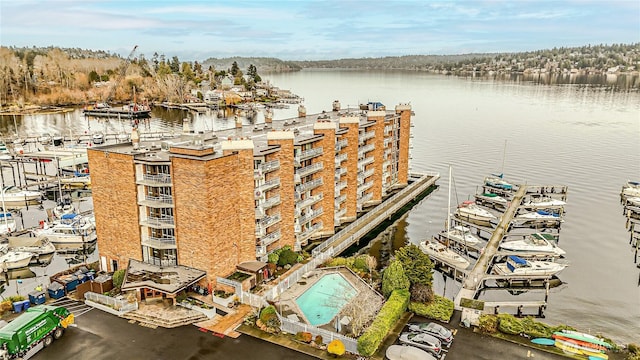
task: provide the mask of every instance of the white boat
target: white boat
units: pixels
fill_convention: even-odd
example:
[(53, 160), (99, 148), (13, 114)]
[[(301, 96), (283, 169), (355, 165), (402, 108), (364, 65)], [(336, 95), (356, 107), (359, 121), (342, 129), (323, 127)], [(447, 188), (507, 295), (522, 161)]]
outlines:
[(627, 197), (626, 200), (626, 205), (635, 206), (636, 206), (640, 207), (640, 196), (636, 197)]
[(563, 256), (567, 253), (555, 244), (555, 239), (550, 235), (539, 233), (525, 235), (524, 239), (505, 241), (502, 242), (499, 247), (504, 250), (522, 252), (527, 252), (546, 253), (558, 256)]
[(75, 207), (72, 203), (71, 199), (67, 197), (66, 197), (59, 201), (58, 203), (53, 209), (53, 214), (56, 218), (61, 219), (63, 215), (66, 215), (75, 213)]
[(500, 275), (531, 275), (550, 276), (555, 275), (565, 269), (569, 265), (547, 261), (541, 261), (527, 260), (514, 255), (509, 255), (506, 262), (495, 264), (493, 268), (496, 273)]
[(440, 232), (440, 236), (449, 239), (451, 239), (459, 243), (464, 245), (475, 246), (481, 243), (480, 239), (471, 233), (471, 229), (463, 226), (454, 226), (453, 229), (445, 230)]
[(13, 232), (17, 230), (17, 225), (15, 220), (9, 212), (0, 212), (0, 234), (5, 234)]
[(47, 133), (45, 133), (43, 134), (37, 138), (37, 141), (43, 145), (48, 145), (51, 143), (52, 139), (51, 135)]
[(621, 192), (621, 196), (624, 197), (640, 197), (640, 182), (634, 181), (629, 180), (623, 187)]
[(455, 213), (458, 218), (472, 222), (480, 222), (485, 223), (490, 222), (497, 219), (492, 213), (476, 204), (472, 201), (464, 201), (458, 208)]
[(27, 267), (29, 264), (33, 256), (33, 254), (29, 252), (19, 251), (13, 251), (9, 250), (7, 244), (2, 244), (0, 247), (0, 266), (3, 271), (21, 268)]
[(45, 223), (43, 228), (32, 231), (38, 237), (46, 237), (54, 244), (57, 249), (64, 248), (81, 248), (84, 244), (92, 242), (97, 239), (95, 223), (93, 217), (86, 217), (76, 214), (68, 214), (62, 216), (60, 220), (55, 220), (50, 225)]
[(10, 251), (28, 252), (33, 254), (33, 258), (31, 259), (31, 263), (44, 264), (50, 263), (55, 253), (56, 248), (47, 238), (43, 237), (39, 238), (33, 237), (8, 237), (8, 247)]
[(100, 144), (104, 143), (104, 134), (100, 132), (99, 132), (92, 134), (92, 142), (95, 144)]
[(484, 178), (485, 185), (496, 188), (504, 190), (513, 190), (514, 186), (514, 185), (508, 182), (503, 179), (503, 174), (493, 174), (490, 176), (488, 176)]
[(523, 202), (522, 206), (526, 208), (552, 208), (561, 207), (567, 204), (566, 202), (561, 200), (556, 199), (546, 196), (540, 197), (532, 197), (527, 201)]
[(13, 158), (5, 143), (0, 141), (0, 160), (9, 160)]
[(1, 196), (4, 203), (15, 204), (24, 204), (28, 202), (40, 201), (42, 199), (42, 195), (39, 191), (23, 190), (14, 186), (6, 186), (2, 188)]
[(492, 193), (484, 193), (480, 194), (476, 194), (475, 197), (477, 202), (480, 203), (485, 203), (489, 204), (493, 206), (498, 206), (502, 208), (504, 208), (508, 207), (509, 201), (505, 198), (496, 194)]
[(466, 269), (470, 265), (469, 261), (460, 255), (443, 244), (439, 242), (431, 241), (424, 241), (420, 243), (420, 249), (425, 253), (431, 257), (446, 263), (454, 266), (458, 268)]
[(66, 188), (88, 188), (91, 184), (91, 178), (87, 173), (86, 175), (67, 177), (61, 177), (59, 180), (61, 185)]
[(513, 222), (517, 224), (525, 224), (530, 223), (545, 224), (554, 225), (563, 222), (563, 221), (559, 214), (554, 213), (541, 210), (521, 214), (514, 217)]

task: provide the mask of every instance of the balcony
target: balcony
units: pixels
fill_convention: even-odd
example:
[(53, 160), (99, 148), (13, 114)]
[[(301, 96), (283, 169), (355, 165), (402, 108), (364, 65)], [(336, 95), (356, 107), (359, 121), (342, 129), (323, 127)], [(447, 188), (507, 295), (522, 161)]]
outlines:
[(274, 171), (280, 168), (280, 161), (278, 160), (273, 160), (271, 161), (265, 162), (259, 165), (259, 171), (260, 169), (263, 173), (267, 173), (273, 171)]
[(280, 186), (280, 179), (278, 178), (268, 180), (261, 185), (256, 188), (256, 197), (259, 197), (267, 191), (277, 187)]
[(365, 153), (369, 152), (375, 149), (375, 145), (373, 144), (369, 144), (359, 148), (358, 153), (358, 157), (361, 158), (363, 157)]
[(161, 229), (168, 228), (174, 228), (174, 216), (162, 216), (160, 217), (150, 216), (146, 219), (142, 219), (140, 222), (140, 225), (145, 226)]
[(311, 226), (307, 229), (304, 230), (304, 231), (297, 235), (297, 241), (301, 243), (303, 243), (311, 237), (316, 231), (320, 230), (323, 226), (321, 222), (320, 222)]
[(323, 147), (318, 147), (316, 148), (309, 149), (301, 152), (295, 157), (295, 161), (298, 163), (305, 161), (323, 154)]
[(336, 168), (335, 173), (335, 180), (338, 181), (342, 175), (346, 174), (347, 173), (347, 169), (345, 168)]
[(259, 221), (256, 226), (256, 235), (261, 236), (265, 235), (266, 231), (267, 228), (281, 221), (281, 216), (279, 213), (270, 216), (266, 216)]
[(299, 176), (300, 177), (305, 177), (312, 174), (317, 172), (323, 169), (323, 163), (317, 163), (298, 169), (295, 174)]
[(361, 205), (373, 199), (373, 195), (372, 193), (368, 193), (359, 198), (357, 202), (358, 202), (359, 205)]
[(336, 183), (335, 188), (335, 194), (338, 194), (335, 196), (338, 196), (342, 190), (343, 189), (347, 187), (347, 182), (345, 181), (340, 182)]
[(173, 200), (172, 196), (166, 195), (152, 196), (154, 195), (147, 195), (137, 202), (141, 205), (154, 208), (162, 208), (173, 207)]
[(160, 173), (156, 174), (142, 174), (142, 179), (137, 179), (136, 183), (138, 184), (152, 186), (171, 186), (171, 175), (167, 173)]
[(347, 159), (347, 154), (345, 153), (344, 153), (337, 155), (335, 158), (335, 164), (336, 166), (340, 166), (341, 163)]
[(160, 237), (146, 236), (143, 235), (141, 242), (141, 245), (151, 247), (157, 249), (176, 249), (176, 244), (175, 237), (173, 236)]
[(357, 178), (359, 183), (362, 183), (366, 179), (375, 173), (375, 169), (369, 169), (359, 174)]
[(339, 223), (340, 222), (339, 220), (346, 215), (347, 209), (345, 208), (340, 208), (334, 215), (334, 220)]
[(367, 131), (369, 132), (364, 132), (363, 134), (359, 136), (359, 141), (360, 143), (364, 143), (365, 141), (374, 137), (375, 137), (375, 131)]
[(363, 168), (365, 166), (374, 162), (374, 158), (372, 157), (368, 157), (361, 160), (358, 162), (358, 166), (359, 168)]
[(319, 207), (321, 208), (313, 209), (309, 210), (307, 214), (304, 216), (300, 217), (297, 219), (299, 224), (303, 225), (316, 218), (321, 215), (322, 215), (323, 211), (323, 208)]
[(277, 241), (281, 238), (281, 233), (280, 229), (270, 233), (263, 237), (259, 240), (259, 243), (264, 246), (267, 246)]
[(389, 137), (384, 139), (384, 146), (385, 148), (389, 146), (389, 145), (393, 140), (393, 138)]
[(267, 247), (265, 246), (256, 246), (256, 256), (258, 257), (262, 257), (267, 255)]
[(335, 151), (337, 152), (346, 147), (348, 143), (347, 139), (344, 139), (337, 141), (335, 145)]
[(363, 184), (357, 188), (357, 193), (360, 194), (364, 192), (372, 187), (373, 187), (373, 181), (370, 181)]
[(339, 208), (342, 203), (346, 201), (347, 196), (346, 195), (342, 195), (337, 197), (336, 196), (334, 203), (336, 208)]
[(281, 203), (280, 195), (278, 195), (270, 197), (262, 204), (261, 205), (263, 209), (268, 209), (278, 205)]
[(318, 202), (323, 199), (323, 194), (319, 194), (305, 199), (297, 203), (296, 206), (297, 209), (303, 209), (308, 207)]
[(317, 179), (311, 180), (296, 186), (295, 189), (298, 193), (303, 193), (310, 190), (314, 189), (322, 185), (323, 185), (323, 181), (322, 177)]

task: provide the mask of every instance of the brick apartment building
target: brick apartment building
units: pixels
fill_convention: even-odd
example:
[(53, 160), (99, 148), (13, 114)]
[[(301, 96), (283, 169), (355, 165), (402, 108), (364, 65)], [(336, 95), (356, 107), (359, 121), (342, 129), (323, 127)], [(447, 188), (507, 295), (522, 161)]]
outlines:
[(139, 142), (136, 130), (132, 134), (133, 142), (95, 147), (88, 150), (101, 267), (108, 272), (127, 266), (129, 258), (160, 266), (181, 265), (206, 271), (208, 281), (215, 285), (217, 276), (226, 276), (234, 272), (238, 264), (259, 260), (266, 261), (269, 253), (288, 244), (298, 251), (311, 240), (332, 236), (339, 225), (355, 220), (360, 212), (381, 202), (390, 191), (407, 185), (412, 110), (409, 104), (398, 104), (393, 111), (352, 109), (342, 110), (334, 103), (334, 111), (273, 122), (268, 117), (264, 126), (248, 129), (238, 128), (212, 133), (188, 133), (169, 141)]

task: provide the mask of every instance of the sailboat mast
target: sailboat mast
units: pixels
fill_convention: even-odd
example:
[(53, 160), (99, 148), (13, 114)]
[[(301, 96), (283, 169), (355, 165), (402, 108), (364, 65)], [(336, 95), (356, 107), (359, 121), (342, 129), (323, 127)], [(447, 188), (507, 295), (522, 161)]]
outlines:
[(503, 152), (503, 157), (501, 171), (500, 173), (501, 175), (501, 178), (504, 173), (504, 170), (506, 155), (507, 140), (505, 140)]
[(448, 191), (448, 196), (447, 217), (447, 222), (446, 226), (447, 230), (447, 236), (449, 236), (450, 228), (451, 208), (451, 186), (452, 168), (450, 164), (449, 166)]

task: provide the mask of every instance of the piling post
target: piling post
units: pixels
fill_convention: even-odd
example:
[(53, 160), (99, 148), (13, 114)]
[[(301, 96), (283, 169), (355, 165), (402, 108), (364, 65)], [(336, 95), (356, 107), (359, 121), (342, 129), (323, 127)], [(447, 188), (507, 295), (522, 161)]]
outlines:
[(519, 305), (517, 309), (517, 315), (515, 316), (519, 317), (522, 317), (523, 309), (523, 305)]

